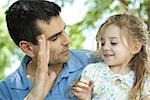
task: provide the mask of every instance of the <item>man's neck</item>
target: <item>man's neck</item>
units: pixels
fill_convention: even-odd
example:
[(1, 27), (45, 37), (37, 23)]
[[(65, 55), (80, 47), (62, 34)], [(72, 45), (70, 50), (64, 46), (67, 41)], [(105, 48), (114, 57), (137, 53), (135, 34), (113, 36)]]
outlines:
[(57, 75), (60, 73), (63, 67), (63, 64), (56, 64), (52, 66), (50, 64), (49, 68), (49, 72), (51, 70), (55, 71)]

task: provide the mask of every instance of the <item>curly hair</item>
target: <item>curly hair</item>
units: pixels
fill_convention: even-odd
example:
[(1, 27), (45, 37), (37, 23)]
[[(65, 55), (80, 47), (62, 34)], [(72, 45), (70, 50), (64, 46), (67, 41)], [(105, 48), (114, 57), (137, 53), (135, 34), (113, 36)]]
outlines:
[(123, 31), (122, 33), (126, 36), (128, 40), (128, 44), (130, 45), (129, 41), (130, 42), (134, 43), (136, 41), (140, 42), (142, 45), (141, 49), (138, 53), (133, 56), (129, 63), (129, 65), (131, 68), (135, 73), (135, 79), (133, 87), (130, 92), (129, 95), (130, 99), (132, 100), (136, 100), (137, 94), (141, 93), (143, 87), (142, 84), (144, 80), (150, 73), (150, 61), (149, 57), (150, 57), (148, 52), (150, 51), (150, 47), (149, 42), (150, 44), (149, 34), (147, 30), (144, 25), (144, 22), (139, 18), (133, 15), (127, 14), (119, 14), (112, 16), (104, 23), (103, 23), (99, 29), (96, 38), (98, 44), (102, 31), (107, 27), (112, 24), (117, 26), (120, 27), (121, 31)]

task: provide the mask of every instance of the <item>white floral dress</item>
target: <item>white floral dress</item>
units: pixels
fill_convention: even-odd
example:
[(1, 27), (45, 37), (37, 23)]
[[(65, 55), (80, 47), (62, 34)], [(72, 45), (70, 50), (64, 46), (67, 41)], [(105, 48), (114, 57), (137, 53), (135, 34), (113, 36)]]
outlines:
[[(130, 71), (128, 74), (121, 76), (123, 75), (116, 74), (112, 72), (106, 64), (100, 63), (93, 63), (95, 64), (90, 64), (84, 68), (81, 78), (82, 79), (89, 79), (94, 81), (93, 89), (92, 93), (93, 95), (92, 100), (128, 100), (128, 94), (132, 87), (134, 82), (135, 75), (134, 71)], [(150, 79), (146, 79), (148, 80), (144, 80), (144, 87), (142, 92), (142, 96), (145, 96), (150, 95)], [(137, 100), (139, 100), (138, 98)]]

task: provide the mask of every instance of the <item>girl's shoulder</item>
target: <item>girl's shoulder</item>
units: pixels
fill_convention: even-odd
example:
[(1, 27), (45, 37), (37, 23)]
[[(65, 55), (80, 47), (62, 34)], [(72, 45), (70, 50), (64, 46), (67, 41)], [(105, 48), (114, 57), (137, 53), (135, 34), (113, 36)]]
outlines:
[(103, 63), (99, 62), (100, 63), (94, 63), (87, 65), (84, 69), (82, 73), (82, 78), (86, 79), (90, 79), (94, 80), (99, 76), (103, 73), (101, 72), (107, 72), (107, 65)]
[(97, 62), (99, 63), (92, 63), (87, 65), (87, 66), (83, 69), (87, 71), (90, 70), (88, 71), (94, 70), (98, 70), (96, 71), (100, 70), (104, 70), (109, 66), (107, 65), (102, 62)]

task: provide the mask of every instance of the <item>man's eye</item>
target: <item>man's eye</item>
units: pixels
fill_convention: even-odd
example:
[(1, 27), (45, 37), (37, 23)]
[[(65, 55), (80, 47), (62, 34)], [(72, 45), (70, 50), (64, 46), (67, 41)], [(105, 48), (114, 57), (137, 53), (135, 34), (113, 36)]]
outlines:
[(56, 36), (51, 39), (52, 41), (56, 41), (58, 37), (59, 36)]
[(62, 33), (60, 33), (56, 34), (53, 38), (52, 36), (51, 41), (56, 41), (59, 37), (61, 34)]

